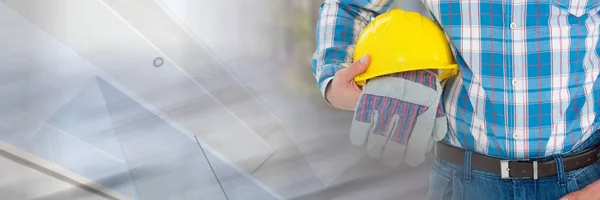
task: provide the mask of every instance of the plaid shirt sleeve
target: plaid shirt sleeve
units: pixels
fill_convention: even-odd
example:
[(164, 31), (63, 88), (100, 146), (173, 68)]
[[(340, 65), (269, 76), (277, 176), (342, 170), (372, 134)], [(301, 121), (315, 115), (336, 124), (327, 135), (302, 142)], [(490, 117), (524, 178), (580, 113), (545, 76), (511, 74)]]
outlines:
[(321, 6), (320, 14), (317, 26), (316, 37), (316, 48), (312, 60), (312, 72), (317, 81), (317, 85), (324, 97), (327, 86), (337, 71), (339, 71), (344, 63), (351, 63), (353, 59), (353, 53), (354, 43), (359, 33), (367, 24), (372, 18), (388, 10), (394, 0), (326, 0)]

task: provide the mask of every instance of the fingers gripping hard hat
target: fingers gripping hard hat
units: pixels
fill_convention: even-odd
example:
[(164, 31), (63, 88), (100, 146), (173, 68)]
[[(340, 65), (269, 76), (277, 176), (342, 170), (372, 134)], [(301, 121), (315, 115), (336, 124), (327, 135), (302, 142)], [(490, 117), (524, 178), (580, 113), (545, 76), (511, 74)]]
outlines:
[(367, 70), (355, 77), (355, 81), (360, 85), (364, 85), (368, 79), (380, 76), (395, 73), (408, 71), (428, 69), (438, 69), (440, 73), (440, 81), (457, 74), (458, 68), (451, 51), (449, 44), (443, 31), (431, 20), (415, 12), (409, 12), (398, 9), (395, 9), (378, 16), (363, 29), (358, 38), (355, 45), (354, 56), (355, 62), (366, 54), (371, 55), (371, 63)]

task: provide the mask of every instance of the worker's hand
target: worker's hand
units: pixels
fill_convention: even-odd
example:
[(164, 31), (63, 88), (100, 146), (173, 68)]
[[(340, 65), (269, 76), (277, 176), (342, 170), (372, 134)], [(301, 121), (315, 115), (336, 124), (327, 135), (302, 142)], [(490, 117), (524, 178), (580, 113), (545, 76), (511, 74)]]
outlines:
[(326, 90), (326, 98), (330, 103), (334, 107), (345, 110), (354, 110), (361, 94), (362, 90), (356, 83), (354, 79), (356, 76), (364, 72), (368, 67), (370, 63), (370, 56), (364, 56), (363, 58), (347, 67), (338, 71), (335, 75), (331, 82), (328, 86)]
[(561, 200), (600, 200), (600, 181), (597, 181), (593, 183), (584, 188), (583, 189), (576, 192), (571, 193), (560, 199)]

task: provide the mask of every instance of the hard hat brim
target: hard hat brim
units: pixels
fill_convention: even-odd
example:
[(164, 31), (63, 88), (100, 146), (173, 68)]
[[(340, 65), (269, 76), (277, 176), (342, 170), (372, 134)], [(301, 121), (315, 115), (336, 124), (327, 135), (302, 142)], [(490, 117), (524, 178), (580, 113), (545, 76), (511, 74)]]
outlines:
[(424, 66), (402, 67), (403, 68), (397, 67), (391, 67), (383, 69), (379, 69), (377, 73), (368, 72), (369, 70), (355, 77), (354, 80), (357, 84), (361, 86), (366, 84), (367, 80), (377, 77), (391, 74), (405, 72), (418, 70), (435, 69), (444, 71), (440, 75), (440, 80), (444, 80), (456, 74), (458, 70), (457, 69), (457, 64), (449, 64), (451, 65), (431, 66)]

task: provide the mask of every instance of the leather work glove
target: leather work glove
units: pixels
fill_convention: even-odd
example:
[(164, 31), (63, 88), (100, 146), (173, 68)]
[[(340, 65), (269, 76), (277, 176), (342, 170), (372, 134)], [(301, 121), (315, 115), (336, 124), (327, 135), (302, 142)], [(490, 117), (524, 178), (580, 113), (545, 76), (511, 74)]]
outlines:
[(351, 128), (350, 138), (353, 145), (361, 146), (366, 142), (369, 156), (380, 160), (387, 165), (395, 167), (403, 162), (410, 166), (416, 166), (424, 162), (426, 153), (432, 150), (434, 141), (440, 141), (445, 137), (447, 130), (447, 120), (440, 103), (442, 88), (437, 73), (433, 70), (420, 70), (392, 74), (371, 79), (363, 86), (363, 90), (356, 107)]

